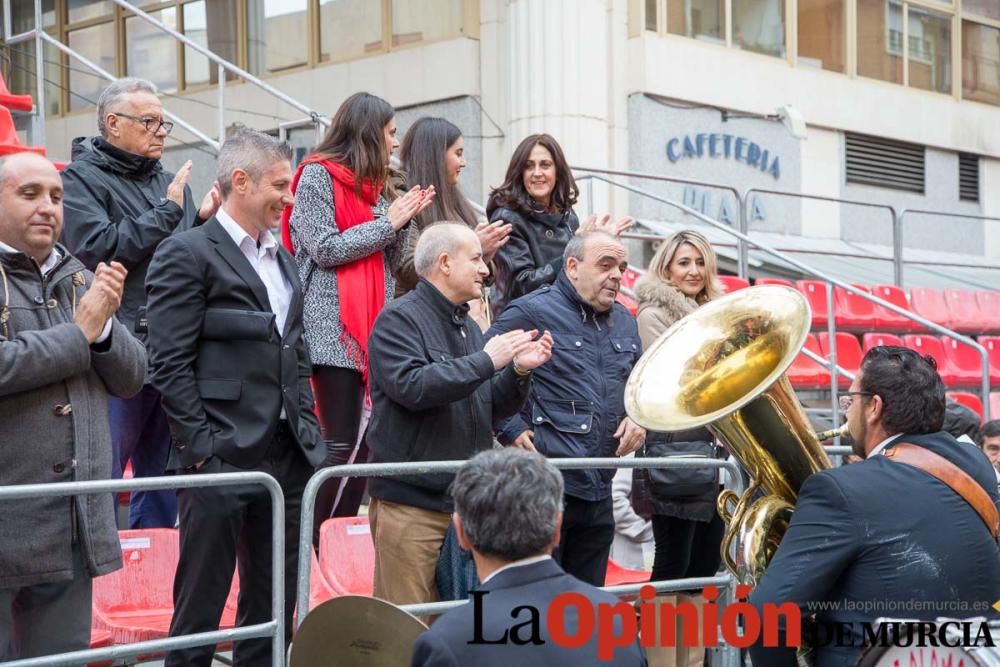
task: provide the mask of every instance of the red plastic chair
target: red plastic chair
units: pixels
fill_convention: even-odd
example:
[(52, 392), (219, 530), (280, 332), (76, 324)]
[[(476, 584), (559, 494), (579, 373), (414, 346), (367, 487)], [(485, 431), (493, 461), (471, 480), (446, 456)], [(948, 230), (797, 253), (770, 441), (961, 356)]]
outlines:
[(755, 285), (779, 285), (794, 288), (794, 284), (790, 281), (785, 279), (777, 278), (762, 277), (755, 279)]
[(346, 517), (329, 519), (323, 522), (320, 531), (318, 568), (330, 589), (331, 597), (346, 595), (372, 596), (375, 558), (375, 553), (367, 517)]
[(819, 329), (826, 328), (828, 323), (828, 304), (826, 288), (826, 283), (822, 281), (810, 280), (797, 280), (795, 286), (806, 297), (812, 311), (812, 329)]
[(990, 411), (991, 419), (996, 419), (1000, 418), (1000, 391), (995, 391), (990, 393), (989, 400)]
[(639, 303), (638, 305), (637, 300), (621, 292), (619, 292), (615, 300), (626, 307), (633, 317), (637, 316)]
[(954, 329), (960, 333), (975, 334), (987, 331), (990, 326), (989, 318), (981, 311), (974, 292), (968, 290), (954, 289), (945, 289), (944, 298), (952, 318)]
[(982, 336), (978, 338), (978, 342), (986, 348), (990, 364), (990, 379), (991, 385), (1000, 385), (1000, 337), (990, 336)]
[(16, 95), (11, 92), (1, 74), (0, 76), (0, 106), (18, 111), (29, 112), (33, 111), (33, 99), (31, 95)]
[[(93, 628), (112, 633), (115, 644), (131, 643), (152, 640), (166, 637), (173, 612), (173, 585), (179, 554), (178, 532), (173, 529), (119, 530), (122, 549), (123, 568), (93, 580)], [(235, 598), (239, 580), (234, 576), (226, 608), (223, 613), (220, 629), (235, 628)]]
[(621, 279), (621, 286), (626, 289), (633, 290), (635, 285), (645, 272), (636, 268), (629, 267), (624, 272)]
[[(837, 352), (837, 364), (842, 368), (856, 375), (860, 367), (862, 356), (861, 347), (857, 338), (852, 334), (845, 332), (837, 332), (836, 336)], [(828, 332), (820, 332), (817, 337), (823, 356), (830, 359), (830, 341)], [(838, 386), (842, 388), (849, 388), (852, 380), (844, 376), (838, 376)]]
[(903, 336), (903, 345), (923, 355), (929, 355), (936, 361), (938, 373), (946, 386), (956, 386), (961, 384), (957, 372), (951, 365), (949, 359), (945, 356), (944, 347), (940, 339), (929, 335), (916, 334)]
[[(836, 286), (834, 292), (834, 300), (835, 322), (837, 328), (852, 331), (862, 332), (871, 330), (875, 327), (876, 311), (876, 304), (862, 297)], [(853, 285), (866, 292), (867, 288), (860, 285)]]
[[(118, 504), (122, 506), (128, 506), (130, 503), (130, 498), (131, 492), (126, 490), (127, 491), (121, 491), (117, 493)], [(122, 475), (122, 479), (133, 479), (134, 475), (131, 460), (128, 460)]]
[(946, 392), (946, 396), (952, 400), (969, 408), (978, 414), (980, 418), (980, 424), (982, 424), (983, 412), (983, 406), (981, 398), (974, 394), (966, 392)]
[(609, 557), (604, 585), (609, 586), (640, 583), (644, 583), (649, 581), (651, 576), (651, 570), (636, 570), (624, 567)]
[(862, 338), (862, 350), (863, 354), (873, 347), (882, 346), (903, 346), (903, 342), (901, 338), (893, 334), (879, 333), (865, 333)]
[(44, 156), (47, 153), (45, 147), (30, 147), (22, 144), (16, 132), (14, 122), (10, 112), (6, 107), (0, 106), (0, 156), (8, 155), (21, 152), (33, 152)]
[(941, 291), (933, 288), (913, 288), (910, 292), (910, 302), (912, 310), (925, 318), (953, 330), (956, 323)]
[[(895, 332), (909, 332), (920, 331), (924, 328), (914, 321), (878, 305), (875, 305), (875, 318), (874, 327), (879, 330)], [(903, 309), (910, 310), (910, 305), (905, 293), (902, 289), (894, 285), (876, 285), (871, 288), (871, 294)]]
[[(92, 628), (90, 644), (90, 649), (105, 648), (110, 647), (114, 645), (114, 637), (112, 633), (108, 631), (100, 629)], [(114, 661), (110, 661), (94, 662), (88, 663), (88, 667), (112, 667)]]
[(750, 283), (747, 279), (732, 275), (719, 275), (717, 277), (724, 289), (725, 293), (730, 293), (749, 287)]
[[(831, 379), (829, 370), (821, 364), (811, 359), (804, 354), (800, 352), (786, 373), (794, 389), (818, 389), (830, 387)], [(810, 333), (803, 347), (821, 356), (822, 352), (815, 336)]]
[[(945, 355), (951, 367), (956, 373), (958, 377), (958, 383), (963, 386), (981, 386), (984, 370), (982, 366), (982, 360), (978, 352), (973, 348), (947, 336), (942, 336), (941, 340)], [(986, 371), (990, 378), (991, 384), (1000, 384), (1000, 373), (994, 375), (988, 366)]]
[(984, 323), (984, 331), (988, 333), (1000, 333), (1000, 292), (983, 290), (975, 292), (975, 296), (980, 313)]

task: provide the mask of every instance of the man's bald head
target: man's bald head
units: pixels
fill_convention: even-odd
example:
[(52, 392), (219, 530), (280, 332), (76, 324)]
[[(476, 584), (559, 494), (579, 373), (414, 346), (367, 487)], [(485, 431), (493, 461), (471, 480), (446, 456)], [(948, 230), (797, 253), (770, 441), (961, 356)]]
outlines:
[(62, 231), (63, 217), (63, 189), (61, 177), (53, 164), (46, 158), (34, 153), (24, 152), (0, 158), (0, 241), (32, 257), (38, 264), (42, 264), (49, 256)]
[(582, 300), (589, 304), (598, 312), (604, 312), (612, 308), (620, 287), (621, 276), (627, 267), (626, 252), (622, 242), (615, 236), (603, 231), (592, 231), (574, 236), (567, 245), (564, 251), (564, 270)]
[(482, 257), (481, 245), (475, 232), (463, 223), (444, 222), (433, 225), (421, 232), (414, 254), (414, 266), (417, 274), (432, 284), (451, 301), (457, 305), (481, 296), (483, 280), (488, 272)]

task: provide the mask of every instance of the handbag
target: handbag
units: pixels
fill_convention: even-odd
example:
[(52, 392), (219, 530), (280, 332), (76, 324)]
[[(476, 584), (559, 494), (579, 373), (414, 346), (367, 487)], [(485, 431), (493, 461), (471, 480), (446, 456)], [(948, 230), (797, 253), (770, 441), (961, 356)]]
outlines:
[[(650, 497), (673, 500), (694, 498), (717, 491), (718, 485), (718, 472), (717, 468), (700, 467), (698, 468), (652, 468), (636, 470), (643, 473), (645, 490)], [(676, 442), (669, 438), (655, 438), (651, 441), (647, 440), (643, 447), (640, 456), (655, 458), (677, 457), (688, 458), (719, 458), (719, 449), (712, 441), (700, 440)]]

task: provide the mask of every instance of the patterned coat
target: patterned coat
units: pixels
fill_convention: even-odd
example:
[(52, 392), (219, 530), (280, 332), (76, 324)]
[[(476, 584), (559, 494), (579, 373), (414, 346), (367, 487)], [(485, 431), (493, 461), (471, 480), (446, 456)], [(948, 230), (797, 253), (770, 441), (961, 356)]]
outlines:
[(395, 289), (394, 275), (402, 263), (411, 224), (396, 232), (386, 217), (389, 204), (381, 195), (373, 208), (374, 220), (355, 226), (342, 235), (336, 226), (333, 187), (329, 174), (322, 165), (312, 164), (305, 167), (299, 181), (289, 224), (296, 253), (295, 257), (304, 291), (303, 318), (312, 364), (359, 370), (355, 361), (359, 356), (356, 342), (344, 338), (340, 310), (336, 267), (365, 257), (379, 250), (383, 251), (385, 263), (385, 303), (391, 302)]

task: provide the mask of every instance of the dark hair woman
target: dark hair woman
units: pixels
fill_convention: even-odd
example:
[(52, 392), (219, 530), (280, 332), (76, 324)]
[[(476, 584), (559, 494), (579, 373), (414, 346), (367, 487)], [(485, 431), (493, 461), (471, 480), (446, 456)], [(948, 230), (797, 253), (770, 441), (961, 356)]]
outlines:
[[(719, 493), (718, 473), (712, 468), (688, 470), (649, 469), (635, 471), (633, 484), (645, 485), (651, 507), (655, 551), (652, 580), (713, 576), (718, 569), (721, 561), (720, 546), (725, 526), (715, 510), (715, 501)], [(648, 273), (636, 284), (636, 294), (639, 304), (637, 322), (644, 349), (648, 347), (671, 325), (722, 293), (717, 277), (716, 255), (707, 239), (696, 231), (684, 230), (662, 242), (650, 263)], [(713, 457), (717, 452), (712, 434), (703, 428), (689, 431), (669, 433), (649, 432), (644, 445), (636, 456), (704, 455)]]
[[(581, 227), (573, 208), (579, 196), (579, 191), (558, 141), (548, 134), (533, 134), (524, 139), (513, 152), (503, 183), (490, 194), (486, 213), (491, 222), (502, 221), (512, 224), (509, 242), (499, 250), (495, 259), (496, 271), (495, 284), (491, 302), (497, 316), (507, 303), (555, 280), (562, 268), (562, 253), (569, 240)], [(607, 215), (599, 223), (593, 215), (582, 226), (583, 231), (596, 228), (618, 234), (631, 226), (631, 218), (624, 218), (611, 226)]]
[[(404, 137), (400, 151), (400, 158), (405, 175), (410, 181), (435, 187), (436, 196), (430, 206), (415, 219), (415, 228), (411, 230), (401, 266), (396, 275), (398, 296), (414, 288), (418, 280), (413, 264), (413, 254), (420, 232), (428, 226), (441, 221), (462, 222), (477, 231), (482, 247), (484, 261), (489, 265), (499, 247), (506, 242), (512, 226), (502, 221), (481, 225), (479, 218), (459, 186), (460, 174), (465, 167), (464, 142), (460, 129), (444, 118), (422, 117), (411, 126)], [(470, 303), (470, 314), (482, 327), (486, 322), (485, 298), (479, 302)]]
[[(327, 465), (335, 465), (359, 458), (366, 460), (367, 452), (361, 437), (363, 410), (366, 401), (369, 333), (377, 315), (394, 293), (394, 274), (401, 262), (411, 219), (432, 203), (435, 190), (414, 187), (389, 204), (382, 195), (392, 152), (398, 147), (394, 108), (384, 100), (367, 93), (357, 93), (348, 98), (337, 111), (323, 140), (299, 167), (293, 180), (294, 205), (285, 211), (282, 228), (284, 243), (295, 255), (304, 292), (303, 321), (313, 367), (313, 384), (321, 430), (328, 447)], [(324, 486), (317, 501), (317, 531), (324, 517), (356, 515), (365, 488), (364, 479), (331, 481)]]

